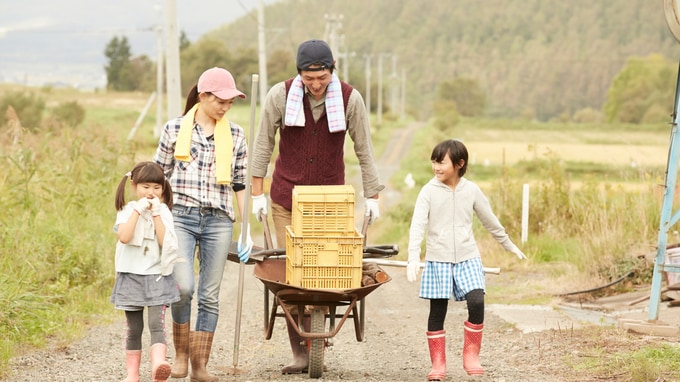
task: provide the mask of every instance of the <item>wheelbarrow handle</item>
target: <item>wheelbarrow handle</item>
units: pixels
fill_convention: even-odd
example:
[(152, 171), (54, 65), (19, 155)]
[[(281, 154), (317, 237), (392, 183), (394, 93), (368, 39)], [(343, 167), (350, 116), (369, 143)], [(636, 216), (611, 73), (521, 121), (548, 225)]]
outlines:
[(366, 247), (367, 239), (367, 234), (368, 228), (370, 221), (370, 215), (364, 215), (364, 219), (363, 220), (361, 233), (364, 239), (363, 240), (363, 246)]
[(285, 257), (286, 252), (285, 248), (273, 248), (271, 249), (263, 249), (260, 251), (254, 251), (253, 253), (256, 257), (271, 258), (276, 258), (277, 256), (284, 255)]
[(265, 244), (265, 248), (268, 249), (273, 249), (273, 243), (271, 234), (267, 217), (267, 214), (260, 210), (259, 215), (259, 220), (262, 222), (264, 230)]
[(363, 248), (364, 258), (377, 257), (391, 257), (396, 255), (399, 253), (399, 249), (397, 245), (386, 245), (370, 246), (366, 246)]

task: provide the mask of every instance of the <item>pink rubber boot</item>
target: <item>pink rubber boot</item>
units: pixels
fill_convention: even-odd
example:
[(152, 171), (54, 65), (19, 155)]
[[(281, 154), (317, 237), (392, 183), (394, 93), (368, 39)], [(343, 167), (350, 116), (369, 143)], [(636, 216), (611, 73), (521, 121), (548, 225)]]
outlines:
[(432, 371), (427, 375), (428, 381), (440, 381), (444, 379), (446, 374), (446, 349), (445, 344), (446, 340), (445, 336), (446, 332), (444, 329), (439, 331), (428, 331), (427, 334), (429, 348), (432, 365)]
[(150, 356), (152, 372), (152, 379), (154, 382), (161, 381), (166, 381), (170, 377), (171, 371), (171, 366), (166, 360), (166, 352), (167, 348), (165, 344), (161, 343), (154, 343), (150, 348)]
[(121, 382), (139, 382), (139, 371), (141, 360), (141, 350), (126, 350), (126, 362), (127, 378)]
[(464, 326), (464, 336), (463, 359), (463, 366), (468, 375), (482, 375), (484, 371), (479, 362), (479, 355), (481, 347), (483, 324), (478, 325), (465, 321)]

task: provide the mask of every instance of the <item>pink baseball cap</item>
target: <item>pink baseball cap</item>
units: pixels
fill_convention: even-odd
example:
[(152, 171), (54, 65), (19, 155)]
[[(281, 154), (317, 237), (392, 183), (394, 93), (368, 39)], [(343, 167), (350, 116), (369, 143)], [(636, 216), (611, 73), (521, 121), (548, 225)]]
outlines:
[(203, 72), (198, 80), (197, 89), (199, 93), (211, 93), (217, 97), (226, 100), (238, 97), (245, 99), (246, 95), (236, 88), (235, 81), (230, 72), (222, 68), (214, 67)]

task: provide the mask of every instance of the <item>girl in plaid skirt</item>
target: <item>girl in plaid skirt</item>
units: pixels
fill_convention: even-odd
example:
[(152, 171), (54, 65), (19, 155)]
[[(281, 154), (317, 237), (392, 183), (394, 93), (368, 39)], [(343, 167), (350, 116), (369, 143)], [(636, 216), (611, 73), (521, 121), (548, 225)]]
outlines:
[(432, 151), (431, 158), (434, 176), (421, 190), (416, 201), (409, 234), (407, 278), (411, 283), (417, 279), (420, 262), (421, 242), (426, 241), (425, 265), (422, 277), (419, 297), (430, 300), (427, 337), (433, 369), (428, 375), (428, 381), (440, 381), (446, 376), (445, 334), (444, 323), (449, 299), (453, 296), (456, 301), (467, 301), (468, 320), (464, 322), (463, 366), (468, 375), (480, 375), (484, 373), (479, 361), (484, 315), (484, 273), (479, 250), (474, 239), (472, 219), (476, 215), (486, 229), (505, 250), (514, 254), (520, 259), (527, 259), (517, 246), (510, 240), (503, 227), (492, 211), (489, 201), (478, 186), (464, 177), (468, 163), (468, 153), (464, 144), (456, 140), (447, 140), (438, 144)]

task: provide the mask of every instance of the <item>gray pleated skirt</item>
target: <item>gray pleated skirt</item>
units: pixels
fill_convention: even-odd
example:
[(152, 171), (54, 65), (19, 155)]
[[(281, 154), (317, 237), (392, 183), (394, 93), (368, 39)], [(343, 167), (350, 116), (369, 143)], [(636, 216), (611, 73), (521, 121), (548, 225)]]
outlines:
[(158, 306), (163, 305), (168, 306), (172, 303), (179, 301), (179, 288), (177, 283), (172, 275), (159, 277), (161, 275), (140, 275), (128, 273), (117, 273), (116, 280), (110, 298), (116, 309), (131, 311), (140, 310), (148, 306)]

